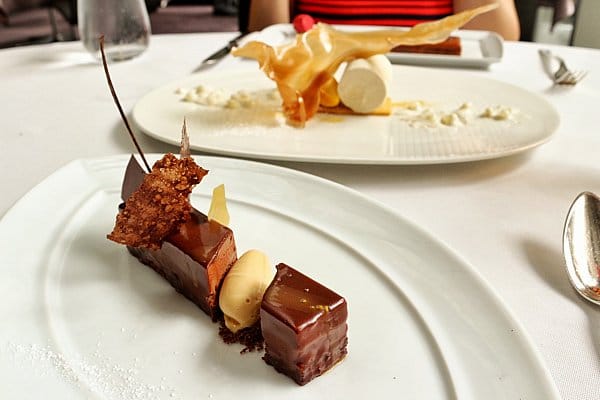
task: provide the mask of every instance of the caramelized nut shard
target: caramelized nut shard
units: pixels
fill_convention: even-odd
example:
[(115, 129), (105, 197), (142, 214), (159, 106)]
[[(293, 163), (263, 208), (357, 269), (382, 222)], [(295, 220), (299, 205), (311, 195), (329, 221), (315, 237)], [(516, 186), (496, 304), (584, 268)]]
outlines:
[(159, 249), (164, 239), (188, 219), (192, 208), (189, 200), (189, 196), (193, 188), (208, 172), (196, 164), (190, 156), (180, 159), (169, 153), (155, 163), (151, 172), (145, 176), (141, 186), (126, 200), (125, 207), (117, 216), (114, 230), (106, 237), (115, 242), (135, 247), (145, 247), (151, 249)]

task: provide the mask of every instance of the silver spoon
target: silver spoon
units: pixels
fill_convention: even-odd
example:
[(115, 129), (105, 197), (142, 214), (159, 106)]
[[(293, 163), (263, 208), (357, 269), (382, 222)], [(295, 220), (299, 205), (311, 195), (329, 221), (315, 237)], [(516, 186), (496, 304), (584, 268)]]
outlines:
[(563, 253), (566, 263), (568, 275), (572, 285), (581, 296), (600, 306), (600, 197), (590, 192), (582, 192), (573, 202), (568, 213), (563, 232)]

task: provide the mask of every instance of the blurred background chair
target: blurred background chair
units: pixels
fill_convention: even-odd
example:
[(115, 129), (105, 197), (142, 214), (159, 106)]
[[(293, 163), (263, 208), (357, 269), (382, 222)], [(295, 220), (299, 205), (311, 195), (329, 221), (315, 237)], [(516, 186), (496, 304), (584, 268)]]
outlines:
[(72, 0), (0, 0), (0, 47), (7, 47), (31, 44), (37, 44), (68, 40), (73, 40), (77, 38), (76, 25), (76, 10), (71, 7)]
[(572, 45), (577, 46), (595, 48), (600, 48), (600, 28), (599, 24), (600, 20), (600, 1), (596, 0), (579, 0), (574, 20), (573, 33), (571, 41)]
[(249, 14), (250, 4), (250, 0), (238, 0), (238, 31), (246, 33), (248, 30)]
[(160, 6), (150, 13), (151, 26), (152, 32), (157, 34), (166, 33), (184, 33), (201, 32), (234, 31), (238, 30), (237, 10), (235, 9), (237, 1), (229, 0), (219, 3), (215, 0), (159, 0)]
[[(77, 26), (77, 0), (0, 0), (0, 48), (78, 39)], [(237, 0), (222, 0), (217, 7), (216, 0), (145, 0), (150, 16), (152, 33), (176, 33), (226, 31), (237, 31), (239, 27), (237, 13)]]
[[(575, 12), (577, 4), (577, 0), (515, 0), (515, 3), (519, 17), (521, 29), (520, 41), (532, 41), (536, 40), (536, 35), (544, 37), (545, 33), (551, 33), (558, 23), (566, 21), (572, 22)], [(541, 10), (550, 10), (551, 17), (547, 21), (546, 14), (540, 15)], [(540, 16), (544, 17), (540, 22)]]

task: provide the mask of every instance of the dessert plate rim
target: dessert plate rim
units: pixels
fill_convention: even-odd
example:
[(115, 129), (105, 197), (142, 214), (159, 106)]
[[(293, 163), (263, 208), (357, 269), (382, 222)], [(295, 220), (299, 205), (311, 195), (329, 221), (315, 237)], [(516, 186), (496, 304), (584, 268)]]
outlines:
[[(438, 123), (432, 127), (421, 121), (408, 121), (394, 109), (391, 116), (337, 116), (318, 114), (301, 129), (288, 126), (277, 111), (263, 114), (260, 110), (232, 110), (183, 102), (179, 89), (188, 90), (201, 85), (232, 94), (241, 89), (249, 91), (274, 90), (274, 84), (252, 64), (243, 68), (195, 74), (177, 79), (151, 91), (137, 101), (132, 112), (133, 121), (142, 132), (155, 139), (178, 146), (181, 123), (186, 118), (192, 149), (219, 155), (258, 159), (318, 163), (375, 165), (419, 165), (467, 162), (500, 158), (530, 150), (549, 141), (559, 125), (560, 118), (554, 106), (540, 95), (505, 82), (461, 71), (394, 65), (390, 96), (393, 102), (422, 101), (448, 113), (464, 104), (473, 103), (473, 122), (448, 127)], [(492, 122), (478, 117), (485, 109), (499, 106), (516, 110), (514, 120)]]
[[(410, 255), (410, 247), (426, 261), (444, 262), (447, 272), (440, 272), (442, 279), (453, 271), (455, 278), (446, 281), (449, 294), (468, 287), (476, 289), (481, 309), (468, 320), (484, 335), (495, 332), (491, 337), (474, 336), (472, 345), (482, 351), (497, 345), (498, 366), (490, 366), (502, 373), (501, 379), (494, 375), (494, 382), (485, 382), (477, 389), (470, 387), (474, 378), (464, 371), (452, 370), (470, 357), (457, 351), (462, 339), (452, 337), (452, 329), (461, 329), (458, 324), (449, 327), (443, 325), (457, 316), (450, 303), (449, 320), (440, 319), (435, 314), (436, 305), (422, 287), (413, 284), (423, 278), (418, 273), (404, 267), (385, 264), (386, 255), (374, 256), (364, 249), (357, 248), (357, 252), (366, 257), (395, 285), (400, 288), (420, 314), (435, 340), (449, 369), (452, 390), (462, 399), (478, 398), (476, 391), (489, 384), (501, 391), (489, 393), (489, 399), (503, 399), (509, 392), (533, 399), (560, 399), (557, 390), (535, 347), (522, 327), (494, 290), (473, 267), (441, 241), (402, 217), (392, 209), (350, 188), (303, 172), (257, 162), (215, 157), (196, 156), (197, 161), (218, 175), (220, 170), (226, 175), (241, 174), (240, 180), (253, 181), (284, 181), (296, 188), (312, 187), (315, 193), (347, 200), (348, 207), (362, 209), (376, 222), (381, 222), (380, 227), (367, 229), (366, 243), (395, 242)], [(9, 260), (0, 271), (0, 289), (9, 294), (15, 294), (14, 282), (31, 280), (36, 288), (44, 285), (38, 280), (49, 279), (45, 274), (28, 276), (33, 270), (42, 268), (40, 254), (23, 254), (23, 238), (14, 233), (30, 232), (35, 247), (36, 234), (31, 228), (38, 222), (35, 218), (47, 211), (40, 204), (61, 204), (65, 207), (49, 214), (48, 220), (69, 221), (69, 214), (85, 205), (94, 208), (94, 202), (105, 201), (97, 196), (98, 190), (117, 196), (120, 177), (129, 157), (124, 155), (103, 158), (75, 160), (52, 174), (29, 192), (10, 209), (0, 221), (0, 253)], [(0, 306), (0, 313), (17, 324), (17, 328), (38, 330), (40, 322), (30, 318), (31, 314), (15, 315), (14, 309), (37, 307), (32, 300), (21, 293), (14, 298), (17, 303), (3, 302)], [(298, 207), (278, 204), (279, 194), (270, 200), (259, 204), (297, 219), (306, 206), (311, 209), (320, 199), (308, 199)], [(14, 351), (10, 344), (31, 333), (4, 331), (0, 332), (0, 353)], [(249, 193), (246, 185), (237, 191), (233, 185), (233, 198), (270, 196), (273, 194)], [(299, 397), (315, 395), (310, 391), (321, 386), (310, 384), (304, 388), (298, 388), (290, 381), (290, 386)], [(344, 232), (345, 227), (330, 227), (315, 216), (310, 224), (321, 229)], [(340, 379), (335, 372), (317, 379), (328, 384)], [(0, 357), (0, 371), (13, 367), (9, 357)], [(13, 393), (27, 396), (32, 387), (12, 387)], [(60, 240), (65, 235), (61, 226), (49, 232)], [(469, 299), (450, 297), (460, 307), (465, 306)], [(382, 229), (386, 238), (378, 238), (376, 233)], [(46, 301), (52, 302), (52, 296), (46, 294)], [(463, 283), (452, 282), (456, 279), (465, 279)], [(210, 191), (204, 187), (202, 197)], [(58, 190), (67, 186), (71, 191)], [(350, 303), (350, 313), (356, 304)], [(151, 155), (150, 159), (156, 159), (159, 155)], [(282, 188), (283, 192), (296, 189)], [(401, 387), (394, 393), (403, 393)], [(47, 242), (49, 238), (42, 238), (41, 242)], [(482, 372), (480, 377), (490, 378)], [(346, 361), (337, 368), (344, 368)], [(200, 312), (201, 318), (208, 318)]]

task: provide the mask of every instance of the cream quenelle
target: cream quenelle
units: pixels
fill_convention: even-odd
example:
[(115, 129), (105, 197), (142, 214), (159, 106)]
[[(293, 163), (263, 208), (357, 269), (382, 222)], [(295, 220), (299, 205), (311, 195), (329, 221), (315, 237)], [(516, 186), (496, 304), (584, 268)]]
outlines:
[(234, 333), (241, 329), (249, 327), (258, 322), (262, 298), (274, 275), (274, 271), (266, 254), (257, 250), (249, 250), (239, 257), (229, 271), (223, 282), (219, 298), (219, 305), (224, 314), (225, 326)]

